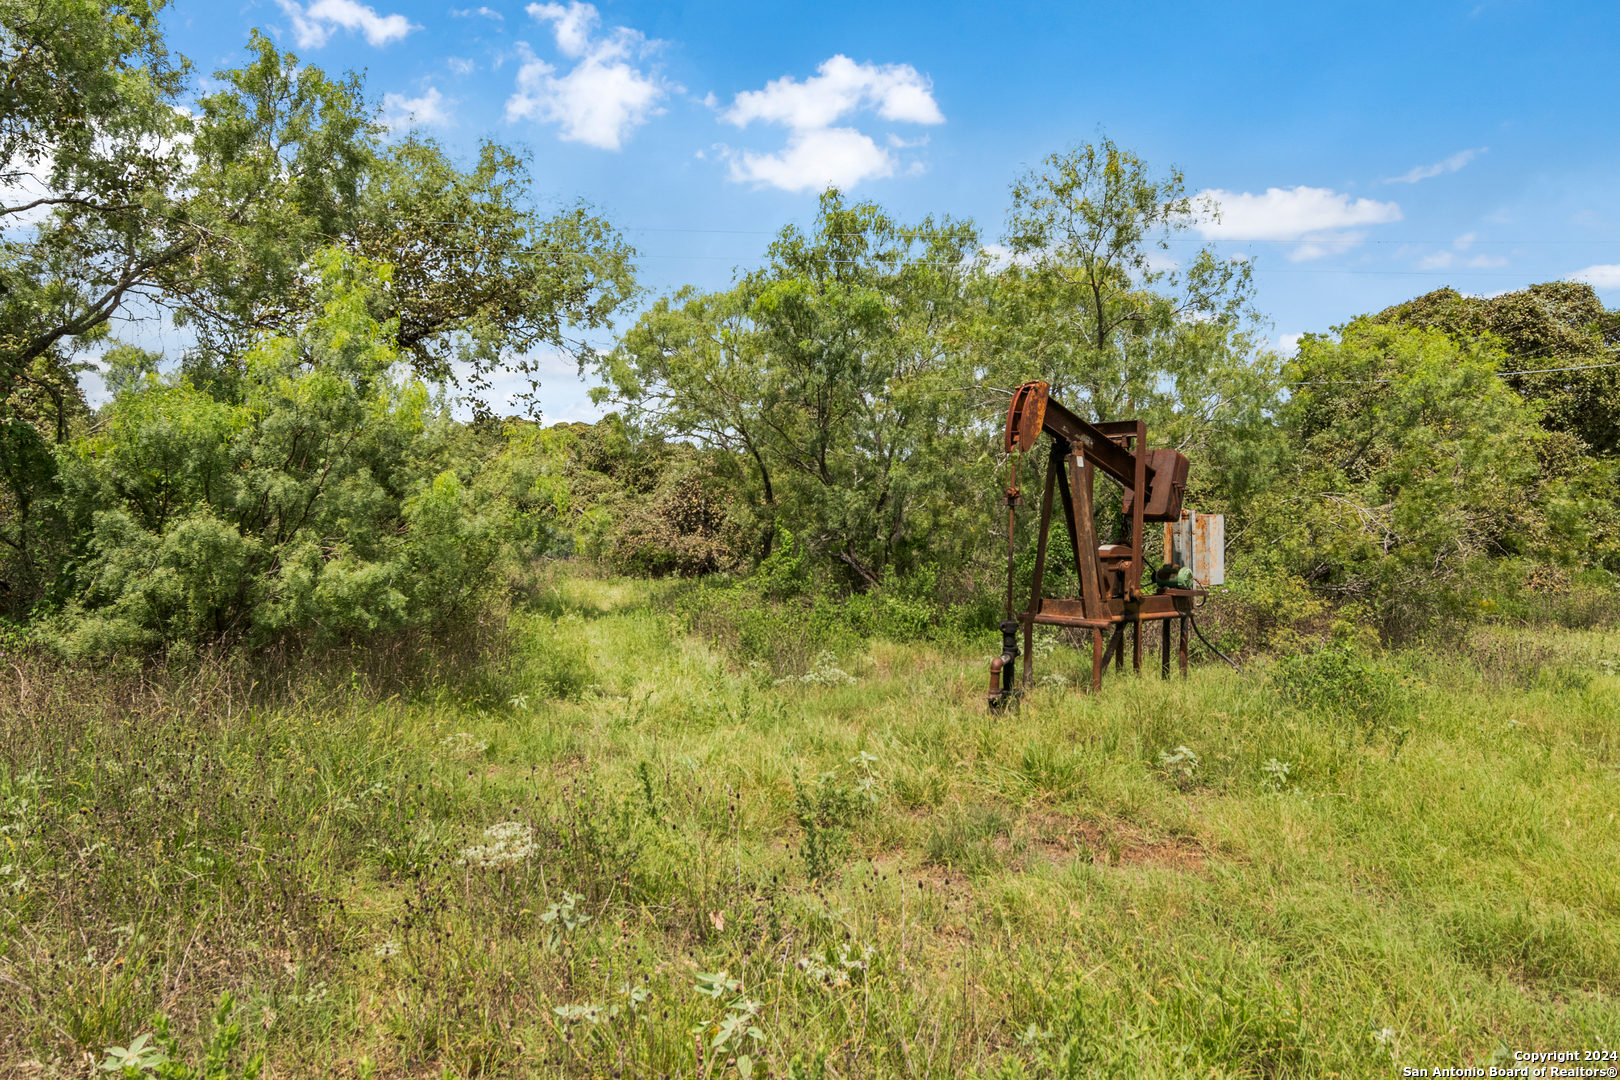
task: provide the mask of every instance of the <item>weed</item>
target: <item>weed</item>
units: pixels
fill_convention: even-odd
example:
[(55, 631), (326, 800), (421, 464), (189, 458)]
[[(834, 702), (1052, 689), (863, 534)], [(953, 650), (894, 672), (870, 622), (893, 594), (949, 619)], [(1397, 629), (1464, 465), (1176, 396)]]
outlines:
[(1291, 771), (1293, 767), (1291, 763), (1279, 761), (1275, 758), (1271, 758), (1262, 764), (1261, 770), (1264, 775), (1261, 780), (1261, 787), (1265, 790), (1277, 793), (1287, 790)]
[(1183, 744), (1170, 751), (1160, 751), (1158, 755), (1158, 765), (1162, 772), (1179, 787), (1185, 789), (1192, 786), (1195, 774), (1200, 764), (1200, 758), (1193, 750)]
[(830, 687), (854, 685), (857, 680), (837, 666), (837, 658), (831, 651), (823, 651), (816, 656), (810, 671), (801, 676), (778, 680), (777, 685), (788, 683), (797, 683)]
[(793, 775), (794, 799), (794, 815), (802, 834), (800, 853), (807, 877), (813, 882), (826, 882), (841, 864), (848, 849), (848, 830), (859, 812), (860, 801), (856, 793), (839, 783), (835, 772), (820, 773), (813, 785), (803, 784), (796, 770)]
[(155, 1019), (155, 1040), (151, 1033), (140, 1035), (126, 1047), (109, 1047), (100, 1068), (103, 1072), (118, 1073), (131, 1080), (150, 1074), (161, 1080), (255, 1080), (263, 1066), (262, 1055), (253, 1055), (239, 1065), (234, 1064), (242, 1039), (242, 1028), (235, 1018), (235, 1001), (230, 992), (222, 994), (213, 1016), (212, 1033), (204, 1044), (200, 1063), (188, 1064), (179, 1040), (172, 1032), (168, 1017), (159, 1013)]

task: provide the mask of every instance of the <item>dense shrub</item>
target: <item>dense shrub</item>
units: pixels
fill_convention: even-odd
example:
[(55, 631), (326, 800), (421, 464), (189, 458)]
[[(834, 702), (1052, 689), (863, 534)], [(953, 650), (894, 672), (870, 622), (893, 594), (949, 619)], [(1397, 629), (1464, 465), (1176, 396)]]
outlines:
[(487, 585), (502, 532), (448, 464), (445, 419), (421, 382), (402, 376), (392, 326), (373, 317), (374, 296), (389, 285), (388, 268), (332, 254), (325, 257), (325, 283), (319, 314), (295, 333), (266, 339), (244, 356), (241, 403), (216, 400), (184, 380), (147, 379), (117, 395), (92, 434), (67, 445), (60, 457), (63, 512), (80, 536), (81, 557), (71, 577), (71, 598), (45, 629), (45, 637), (66, 654), (92, 656), (238, 642), (261, 646), (292, 637), (324, 642), (377, 631), (438, 624), (475, 609)]

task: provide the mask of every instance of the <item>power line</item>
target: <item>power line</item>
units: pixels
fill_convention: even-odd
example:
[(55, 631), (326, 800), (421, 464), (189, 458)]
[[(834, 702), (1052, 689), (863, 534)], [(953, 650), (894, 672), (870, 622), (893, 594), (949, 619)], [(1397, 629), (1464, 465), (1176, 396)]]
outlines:
[(1496, 372), (1500, 376), (1523, 375), (1553, 373), (1588, 370), (1620, 366), (1620, 361), (1610, 363), (1574, 366), (1561, 368), (1543, 369), (1522, 369), (1510, 371)]
[[(1477, 271), (1463, 272), (1447, 271), (1442, 269), (1413, 271), (1340, 269), (1298, 270), (1255, 268), (1253, 273), (1260, 274), (1388, 276), (1513, 278), (1524, 276), (1524, 270), (1512, 269), (1484, 272)], [(489, 254), (495, 256), (515, 254), (540, 254), (600, 260), (604, 257), (595, 252), (560, 249), (513, 247), (490, 250), (478, 248), (441, 248), (437, 250)], [(749, 260), (749, 255), (722, 256), (682, 253), (678, 254), (637, 252), (626, 259), (650, 259), (733, 262)], [(904, 265), (911, 267), (921, 266), (956, 269), (965, 269), (969, 262), (928, 262), (909, 260)], [(829, 265), (856, 265), (870, 260), (844, 259), (819, 260)], [(1617, 290), (1597, 290), (1605, 294)]]
[[(1147, 241), (1151, 243), (1195, 243), (1266, 244), (1337, 243), (1362, 245), (1409, 245), (1428, 244), (1451, 245), (1457, 243), (1457, 239), (1371, 238), (1353, 239), (1326, 237), (1268, 238), (1216, 237), (1212, 238), (1162, 237)], [(622, 226), (619, 231), (627, 233), (671, 233), (705, 235), (779, 236), (782, 230), (754, 230), (672, 227)], [(1463, 248), (1479, 245), (1572, 245), (1607, 244), (1620, 247), (1620, 239), (1469, 239)], [(840, 232), (824, 233), (810, 230), (805, 235), (846, 237), (868, 235), (860, 232)], [(476, 225), (472, 221), (428, 220), (419, 224), (452, 225)]]
[[(1368, 245), (1379, 244), (1430, 244), (1451, 245), (1457, 243), (1456, 238), (1446, 239), (1359, 239), (1308, 237), (1292, 239), (1258, 238), (1210, 238), (1166, 237), (1162, 241), (1172, 243), (1248, 243), (1299, 244), (1303, 243)], [(1499, 240), (1471, 239), (1458, 250), (1463, 250), (1476, 245), (1603, 244), (1620, 247), (1620, 240), (1610, 239), (1543, 239)]]
[(1484, 277), (1495, 278), (1523, 276), (1524, 271), (1510, 269), (1492, 272), (1453, 272), (1442, 269), (1409, 271), (1385, 270), (1330, 269), (1308, 270), (1268, 269), (1256, 268), (1253, 272), (1257, 274), (1338, 274), (1392, 276), (1455, 277)]
[[(1495, 376), (1502, 377), (1556, 373), (1620, 367), (1620, 361), (1606, 363), (1547, 369), (1522, 369), (1492, 372)], [(1301, 386), (1334, 385), (1344, 385), (1348, 384), (1361, 385), (1370, 384), (1387, 385), (1395, 381), (1388, 379), (1345, 379), (1341, 380), (1314, 380), (1293, 384)], [(1612, 352), (1617, 350), (1606, 350)]]

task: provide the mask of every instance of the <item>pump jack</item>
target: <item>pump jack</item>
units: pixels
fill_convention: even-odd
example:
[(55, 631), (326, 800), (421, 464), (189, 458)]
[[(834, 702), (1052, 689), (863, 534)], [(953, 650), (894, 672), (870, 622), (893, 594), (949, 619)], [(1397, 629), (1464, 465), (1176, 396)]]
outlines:
[[(1002, 655), (992, 660), (989, 705), (995, 709), (1018, 696), (1013, 672), (1018, 656), (1023, 655), (1023, 691), (1033, 686), (1033, 635), (1036, 624), (1090, 629), (1093, 644), (1092, 687), (1099, 690), (1110, 656), (1123, 671), (1125, 629), (1132, 629), (1134, 671), (1141, 673), (1143, 623), (1159, 622), (1162, 628), (1161, 676), (1169, 677), (1171, 622), (1179, 621), (1179, 667), (1184, 677), (1188, 667), (1188, 625), (1195, 599), (1207, 595), (1204, 589), (1189, 587), (1191, 572), (1168, 561), (1154, 573), (1155, 591), (1147, 594), (1142, 589), (1144, 524), (1148, 522), (1180, 522), (1189, 468), (1188, 458), (1172, 448), (1148, 449), (1145, 422), (1136, 419), (1089, 424), (1051, 397), (1047, 382), (1021, 384), (1014, 392), (1005, 427), (1004, 449), (1013, 459), (1005, 495), (1008, 517), (1008, 579)], [(1018, 464), (1044, 431), (1052, 440), (1040, 515), (1037, 552), (1028, 606), (1014, 615), (1016, 510), (1023, 500), (1018, 485)], [(1043, 598), (1042, 591), (1055, 491), (1059, 492), (1081, 595), (1072, 599)], [(1128, 543), (1098, 544), (1095, 525), (1094, 480), (1099, 470), (1123, 488), (1122, 510), (1129, 528)], [(1023, 649), (1017, 646), (1018, 630), (1022, 629)]]

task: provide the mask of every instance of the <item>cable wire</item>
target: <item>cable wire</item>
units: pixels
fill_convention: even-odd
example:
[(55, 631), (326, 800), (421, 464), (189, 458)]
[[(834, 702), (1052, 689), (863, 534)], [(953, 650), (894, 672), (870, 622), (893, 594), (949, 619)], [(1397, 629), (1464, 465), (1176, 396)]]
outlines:
[(1188, 618), (1196, 635), (1205, 646), (1228, 664), (1242, 677), (1246, 678), (1246, 674), (1239, 665), (1228, 656), (1215, 647), (1205, 638), (1197, 624), (1195, 616), (1189, 615)]

